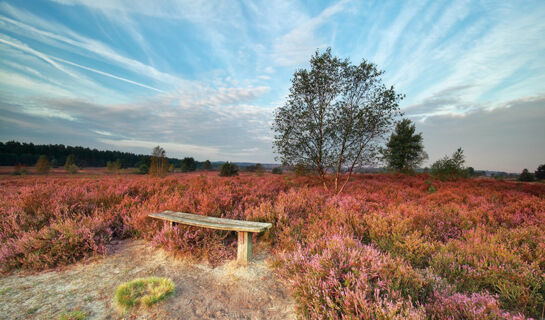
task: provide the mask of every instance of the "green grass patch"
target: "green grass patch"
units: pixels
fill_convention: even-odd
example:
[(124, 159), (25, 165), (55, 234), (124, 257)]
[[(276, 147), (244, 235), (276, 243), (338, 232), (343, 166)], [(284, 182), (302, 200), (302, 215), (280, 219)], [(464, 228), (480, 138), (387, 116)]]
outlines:
[(141, 305), (150, 306), (166, 298), (166, 297), (174, 292), (175, 288), (173, 281), (167, 278), (155, 277), (149, 277), (147, 278), (139, 278), (120, 285), (117, 289), (115, 295), (115, 303), (122, 309), (126, 310), (134, 306), (139, 306)]
[(83, 320), (87, 319), (87, 313), (83, 311), (79, 310), (74, 310), (70, 312), (63, 312), (62, 315), (61, 313), (57, 319), (58, 320)]

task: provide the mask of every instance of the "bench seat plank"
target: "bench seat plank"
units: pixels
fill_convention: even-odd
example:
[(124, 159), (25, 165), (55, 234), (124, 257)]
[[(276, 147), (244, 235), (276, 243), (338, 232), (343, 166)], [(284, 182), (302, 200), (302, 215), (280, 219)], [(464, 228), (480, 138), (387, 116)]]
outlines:
[(261, 232), (266, 230), (272, 226), (272, 223), (257, 222), (211, 217), (187, 213), (170, 211), (166, 211), (159, 213), (152, 213), (148, 215), (151, 217), (156, 218), (177, 223), (200, 227), (203, 227), (220, 230), (247, 232)]

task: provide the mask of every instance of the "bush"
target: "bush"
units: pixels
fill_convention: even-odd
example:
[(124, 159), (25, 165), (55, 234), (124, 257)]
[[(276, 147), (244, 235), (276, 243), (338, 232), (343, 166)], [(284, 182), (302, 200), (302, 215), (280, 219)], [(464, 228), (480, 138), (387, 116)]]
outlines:
[(47, 156), (43, 155), (41, 155), (38, 160), (36, 164), (36, 171), (39, 173), (45, 174), (49, 173), (51, 167), (48, 159)]
[(116, 161), (107, 161), (107, 170), (112, 173), (118, 173), (118, 172), (121, 168), (121, 160), (119, 159), (114, 160)]
[(11, 174), (14, 175), (26, 175), (28, 173), (25, 167), (20, 164), (20, 163), (15, 166)]
[(281, 167), (274, 167), (271, 172), (273, 173), (271, 174), (279, 174), (279, 175), (283, 173), (283, 171)]
[(79, 171), (79, 167), (77, 165), (73, 164), (72, 164), (67, 168), (67, 172), (71, 174), (74, 174), (78, 172)]
[(148, 307), (164, 299), (173, 293), (175, 289), (175, 285), (169, 278), (150, 277), (148, 278), (139, 278), (120, 285), (116, 291), (114, 300), (117, 306), (124, 310), (143, 305)]
[(145, 175), (149, 173), (149, 166), (147, 164), (143, 163), (139, 165), (137, 172), (138, 174), (142, 174)]
[(220, 176), (226, 177), (227, 176), (234, 176), (238, 175), (239, 168), (238, 167), (236, 164), (228, 162), (225, 162), (221, 167), (219, 175)]
[(452, 155), (451, 157), (446, 156), (432, 164), (431, 169), (431, 174), (442, 180), (451, 180), (460, 177), (468, 177), (468, 172), (463, 166), (464, 162), (465, 162), (462, 148), (458, 148)]
[(518, 179), (519, 181), (530, 182), (535, 181), (534, 175), (527, 170), (529, 169), (524, 169), (520, 175), (519, 175)]

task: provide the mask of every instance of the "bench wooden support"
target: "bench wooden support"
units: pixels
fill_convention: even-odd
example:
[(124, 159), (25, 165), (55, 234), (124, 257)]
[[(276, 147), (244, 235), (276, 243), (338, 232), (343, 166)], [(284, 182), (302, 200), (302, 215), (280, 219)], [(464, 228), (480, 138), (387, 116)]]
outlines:
[(178, 224), (183, 224), (220, 230), (233, 231), (237, 231), (238, 235), (237, 250), (237, 261), (239, 264), (246, 265), (252, 260), (252, 249), (253, 251), (252, 237), (253, 233), (263, 232), (272, 226), (272, 223), (255, 222), (221, 218), (211, 217), (180, 212), (169, 211), (165, 211), (160, 213), (152, 213), (147, 216), (167, 221), (168, 221), (172, 227)]
[(248, 262), (252, 260), (252, 252), (253, 248), (252, 239), (253, 238), (252, 233), (248, 232), (240, 231), (238, 233), (238, 237), (237, 248), (238, 246), (237, 255), (237, 262), (244, 265), (248, 263)]

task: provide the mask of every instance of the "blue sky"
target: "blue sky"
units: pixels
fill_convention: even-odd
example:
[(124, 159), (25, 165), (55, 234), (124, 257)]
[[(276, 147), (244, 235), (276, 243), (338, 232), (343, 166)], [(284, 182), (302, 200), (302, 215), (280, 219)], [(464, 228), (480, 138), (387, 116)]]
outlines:
[(0, 141), (14, 140), (38, 143), (58, 143), (148, 153), (158, 143), (165, 148), (168, 156), (216, 160), (273, 162), (271, 122), (273, 109), (282, 104), (289, 90), (291, 76), (297, 68), (306, 67), (314, 50), (331, 47), (335, 55), (350, 58), (355, 64), (365, 58), (385, 70), (384, 81), (406, 95), (401, 107), (424, 134), (424, 144), (432, 162), (460, 146), (464, 148), (468, 165), (478, 168), (518, 172), (525, 168), (533, 170), (545, 160), (545, 1), (348, 1), (330, 2), (308, 1), (160, 1), (56, 0), (52, 1), (0, 1)]

